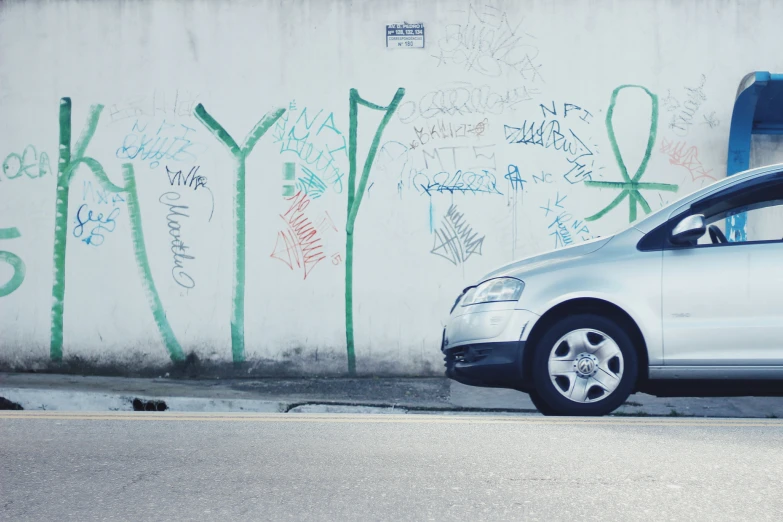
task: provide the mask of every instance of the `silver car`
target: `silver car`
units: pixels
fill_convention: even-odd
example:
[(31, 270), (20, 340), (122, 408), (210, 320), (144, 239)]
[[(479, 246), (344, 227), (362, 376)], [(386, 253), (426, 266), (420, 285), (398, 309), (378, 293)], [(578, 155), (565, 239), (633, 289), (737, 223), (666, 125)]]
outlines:
[(615, 235), (517, 261), (497, 269), (464, 290), (455, 302), (441, 340), (448, 377), (468, 385), (511, 388), (527, 392), (541, 413), (559, 415), (604, 415), (616, 409), (636, 390), (660, 396), (782, 395), (783, 387), (783, 164), (746, 171), (723, 179), (646, 216)]

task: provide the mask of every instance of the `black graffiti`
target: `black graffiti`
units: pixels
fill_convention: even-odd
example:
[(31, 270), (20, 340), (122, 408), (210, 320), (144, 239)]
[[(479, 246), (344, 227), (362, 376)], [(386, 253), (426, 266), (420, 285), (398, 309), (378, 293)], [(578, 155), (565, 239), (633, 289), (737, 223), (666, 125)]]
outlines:
[(508, 110), (512, 110), (517, 104), (532, 100), (534, 96), (540, 93), (539, 89), (524, 87), (517, 87), (498, 92), (488, 85), (477, 86), (467, 83), (459, 82), (450, 86), (424, 94), (418, 101), (408, 101), (402, 104), (398, 111), (398, 116), (401, 122), (405, 124), (410, 123), (419, 118), (428, 119), (444, 115), (452, 116), (457, 115), (465, 116), (491, 114), (498, 115)]
[[(686, 100), (675, 107), (676, 111), (672, 116), (668, 127), (678, 136), (683, 137), (687, 135), (689, 131), (689, 127), (693, 125), (696, 114), (702, 105), (707, 99), (706, 95), (703, 90), (707, 78), (702, 74), (698, 87), (692, 88), (686, 87)], [(670, 97), (665, 100), (669, 100)]]
[(438, 59), (438, 66), (445, 64), (457, 64), (468, 70), (492, 77), (498, 77), (513, 70), (527, 80), (534, 81), (542, 79), (539, 72), (540, 64), (536, 63), (540, 50), (533, 44), (533, 38), (525, 32), (520, 23), (515, 25), (511, 24), (506, 14), (493, 6), (485, 5), (479, 10), (476, 6), (470, 5), (463, 20), (459, 23), (448, 24), (445, 28), (445, 36), (439, 40), (440, 53), (432, 56)]
[(488, 119), (486, 118), (476, 123), (464, 123), (446, 122), (442, 120), (438, 120), (435, 124), (428, 124), (424, 125), (420, 128), (414, 126), (414, 131), (418, 140), (418, 144), (423, 145), (437, 139), (460, 138), (480, 137), (486, 132), (488, 125)]
[(206, 187), (207, 183), (207, 177), (198, 175), (198, 171), (200, 170), (200, 166), (192, 167), (189, 172), (189, 173), (183, 176), (182, 170), (172, 171), (166, 165), (166, 170), (170, 185), (173, 186), (182, 186), (192, 188), (196, 190), (200, 187)]
[(474, 230), (467, 222), (463, 213), (458, 211), (456, 205), (452, 204), (443, 219), (441, 227), (434, 231), (434, 243), (431, 253), (442, 257), (455, 265), (465, 263), (473, 254), (482, 255), (482, 248), (485, 237)]
[(186, 253), (189, 248), (181, 239), (181, 225), (178, 218), (189, 218), (190, 216), (186, 213), (188, 206), (171, 203), (171, 201), (178, 201), (181, 196), (175, 192), (166, 192), (160, 196), (159, 201), (164, 205), (168, 207), (169, 212), (166, 218), (171, 238), (171, 249), (174, 264), (171, 270), (173, 280), (180, 286), (187, 289), (193, 289), (196, 285), (194, 279), (185, 271), (184, 264), (185, 260), (193, 260), (196, 258)]

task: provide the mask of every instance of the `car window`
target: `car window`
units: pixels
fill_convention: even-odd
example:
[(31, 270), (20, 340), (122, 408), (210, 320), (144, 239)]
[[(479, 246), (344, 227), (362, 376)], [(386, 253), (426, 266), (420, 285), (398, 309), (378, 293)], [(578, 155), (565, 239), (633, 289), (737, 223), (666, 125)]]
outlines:
[[(726, 190), (694, 205), (692, 212), (704, 214), (708, 230), (711, 226), (718, 228), (724, 236), (726, 232), (726, 219), (739, 214), (744, 214), (746, 218), (746, 237), (742, 238), (736, 234), (728, 239), (731, 243), (750, 242), (783, 241), (783, 181), (775, 180), (771, 182), (755, 184), (748, 187), (739, 187)], [(705, 245), (714, 244), (710, 234), (706, 234), (698, 240), (698, 245)]]

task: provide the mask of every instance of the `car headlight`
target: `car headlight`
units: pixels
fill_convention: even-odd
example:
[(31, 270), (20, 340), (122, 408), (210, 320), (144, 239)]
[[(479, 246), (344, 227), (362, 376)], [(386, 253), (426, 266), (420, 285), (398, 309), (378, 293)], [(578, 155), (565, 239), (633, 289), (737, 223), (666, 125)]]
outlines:
[(488, 280), (468, 290), (461, 301), (461, 306), (466, 306), (483, 303), (509, 301), (517, 301), (520, 297), (524, 288), (524, 282), (517, 279), (504, 277)]

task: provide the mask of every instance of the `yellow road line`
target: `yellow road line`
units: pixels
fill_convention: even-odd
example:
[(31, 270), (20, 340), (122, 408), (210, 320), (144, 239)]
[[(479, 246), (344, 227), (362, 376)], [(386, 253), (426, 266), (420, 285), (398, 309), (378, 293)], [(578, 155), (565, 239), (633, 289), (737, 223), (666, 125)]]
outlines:
[(718, 419), (620, 418), (571, 418), (452, 416), (417, 414), (396, 415), (336, 414), (247, 414), (148, 412), (113, 412), (109, 413), (59, 412), (8, 411), (0, 413), (0, 420), (11, 420), (142, 421), (270, 422), (328, 423), (417, 424), (488, 424), (501, 425), (506, 424), (535, 426), (539, 425), (594, 426), (676, 426), (699, 427), (774, 427), (783, 428), (783, 422), (771, 420)]

